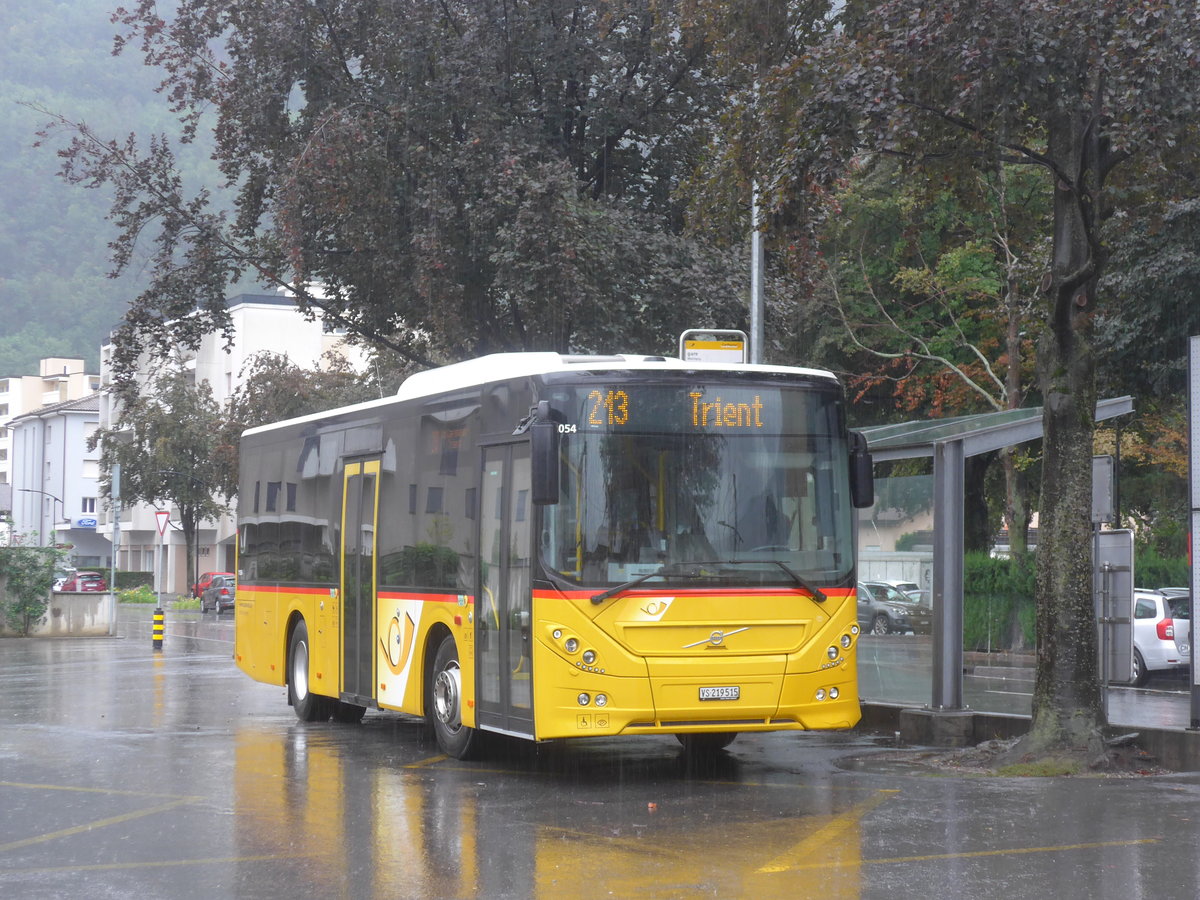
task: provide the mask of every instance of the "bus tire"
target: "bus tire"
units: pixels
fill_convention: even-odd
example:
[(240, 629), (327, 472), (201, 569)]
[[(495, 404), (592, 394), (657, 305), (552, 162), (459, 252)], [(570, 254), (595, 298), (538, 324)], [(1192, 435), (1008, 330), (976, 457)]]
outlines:
[(309, 684), (309, 644), (306, 624), (302, 620), (296, 624), (289, 643), (288, 662), (288, 676), (289, 702), (293, 707), (299, 719), (307, 722), (328, 721), (333, 710), (334, 700), (312, 693)]
[(456, 644), (452, 636), (447, 635), (439, 645), (429, 674), (427, 716), (440, 749), (448, 756), (459, 759), (470, 759), (475, 752), (479, 742), (476, 730), (462, 724), (462, 689), (461, 672)]
[(690, 756), (704, 756), (713, 754), (726, 748), (737, 738), (739, 732), (709, 732), (705, 733), (676, 733), (676, 738), (682, 746), (684, 754)]

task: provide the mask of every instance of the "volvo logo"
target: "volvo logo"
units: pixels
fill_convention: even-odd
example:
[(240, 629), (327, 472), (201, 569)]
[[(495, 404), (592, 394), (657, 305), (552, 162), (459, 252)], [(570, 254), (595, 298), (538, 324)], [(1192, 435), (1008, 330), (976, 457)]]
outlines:
[(736, 634), (749, 630), (749, 625), (735, 630), (729, 631), (714, 630), (707, 638), (691, 643), (683, 645), (682, 649), (688, 649), (707, 644), (713, 647), (718, 647), (722, 646), (725, 639), (730, 636)]

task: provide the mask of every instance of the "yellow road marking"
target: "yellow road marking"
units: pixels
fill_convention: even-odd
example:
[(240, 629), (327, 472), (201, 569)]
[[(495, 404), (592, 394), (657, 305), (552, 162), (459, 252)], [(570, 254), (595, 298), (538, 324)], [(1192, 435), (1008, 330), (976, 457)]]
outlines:
[[(863, 817), (888, 799), (888, 795), (899, 791), (889, 790), (880, 792), (842, 813), (832, 817), (829, 822), (810, 834), (786, 852), (757, 870), (760, 874), (800, 870), (807, 868), (827, 868), (830, 864), (837, 865), (840, 861), (829, 858), (828, 847), (838, 845), (847, 830), (858, 828)], [(820, 866), (798, 862), (799, 859), (824, 858), (824, 864)]]
[(849, 866), (853, 867), (952, 860), (1033, 854), (1133, 846), (1160, 843), (1160, 838), (1148, 838), (1038, 847), (998, 849), (992, 850), (871, 859), (858, 859), (848, 862), (826, 859), (819, 862), (801, 863), (782, 868), (762, 868), (759, 872), (770, 872), (820, 870)]
[(166, 798), (198, 801), (204, 798), (197, 796), (186, 796), (170, 793), (124, 790), (78, 786), (0, 781), (0, 787), (8, 787), (26, 789), (47, 790), (147, 798)]
[(1083, 843), (1040, 847), (1016, 848), (904, 857), (872, 859), (863, 859), (862, 863), (872, 865), (974, 858), (1083, 850), (1133, 846), (1159, 843), (1161, 838), (1145, 838), (1124, 840)]
[(37, 868), (0, 868), (0, 874), (47, 874), (63, 872), (166, 868), (194, 865), (223, 864), (301, 859), (309, 858), (314, 854), (295, 854), (273, 855), (266, 854), (250, 856), (202, 858), (187, 860), (157, 861), (79, 865)]
[(449, 757), (445, 755), (438, 755), (412, 763), (406, 764), (400, 767), (405, 769), (427, 767), (448, 760)]
[(194, 801), (189, 798), (181, 798), (163, 804), (57, 831), (0, 845), (0, 852), (16, 849), (73, 835), (155, 814), (173, 809)]

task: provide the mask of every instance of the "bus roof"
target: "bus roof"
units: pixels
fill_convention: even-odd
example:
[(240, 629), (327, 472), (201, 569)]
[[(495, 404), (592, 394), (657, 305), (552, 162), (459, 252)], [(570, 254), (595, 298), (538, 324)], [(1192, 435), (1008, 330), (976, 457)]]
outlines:
[(595, 372), (609, 370), (732, 372), (802, 375), (836, 382), (836, 377), (827, 370), (780, 366), (686, 361), (670, 357), (638, 355), (610, 355), (606, 356), (566, 355), (553, 352), (512, 352), (493, 354), (415, 373), (403, 382), (395, 395), (336, 410), (329, 410), (289, 420), (248, 429), (245, 434), (255, 434), (285, 424), (291, 425), (328, 418), (332, 413), (345, 410), (362, 410), (385, 406), (400, 401), (427, 397), (489, 383), (524, 377), (576, 371)]

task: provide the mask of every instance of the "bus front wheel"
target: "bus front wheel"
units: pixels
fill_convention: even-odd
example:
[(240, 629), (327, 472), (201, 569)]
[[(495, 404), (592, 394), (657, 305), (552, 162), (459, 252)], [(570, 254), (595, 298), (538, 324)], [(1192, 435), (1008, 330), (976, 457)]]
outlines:
[(447, 635), (442, 641), (436, 652), (429, 680), (427, 716), (441, 750), (449, 756), (459, 759), (468, 759), (473, 755), (478, 744), (476, 730), (462, 724), (462, 680), (456, 644), (452, 636)]
[(309, 682), (309, 642), (306, 624), (301, 620), (294, 629), (289, 643), (288, 664), (288, 675), (289, 701), (300, 720), (308, 722), (324, 721), (329, 719), (333, 709), (333, 700), (311, 692)]

